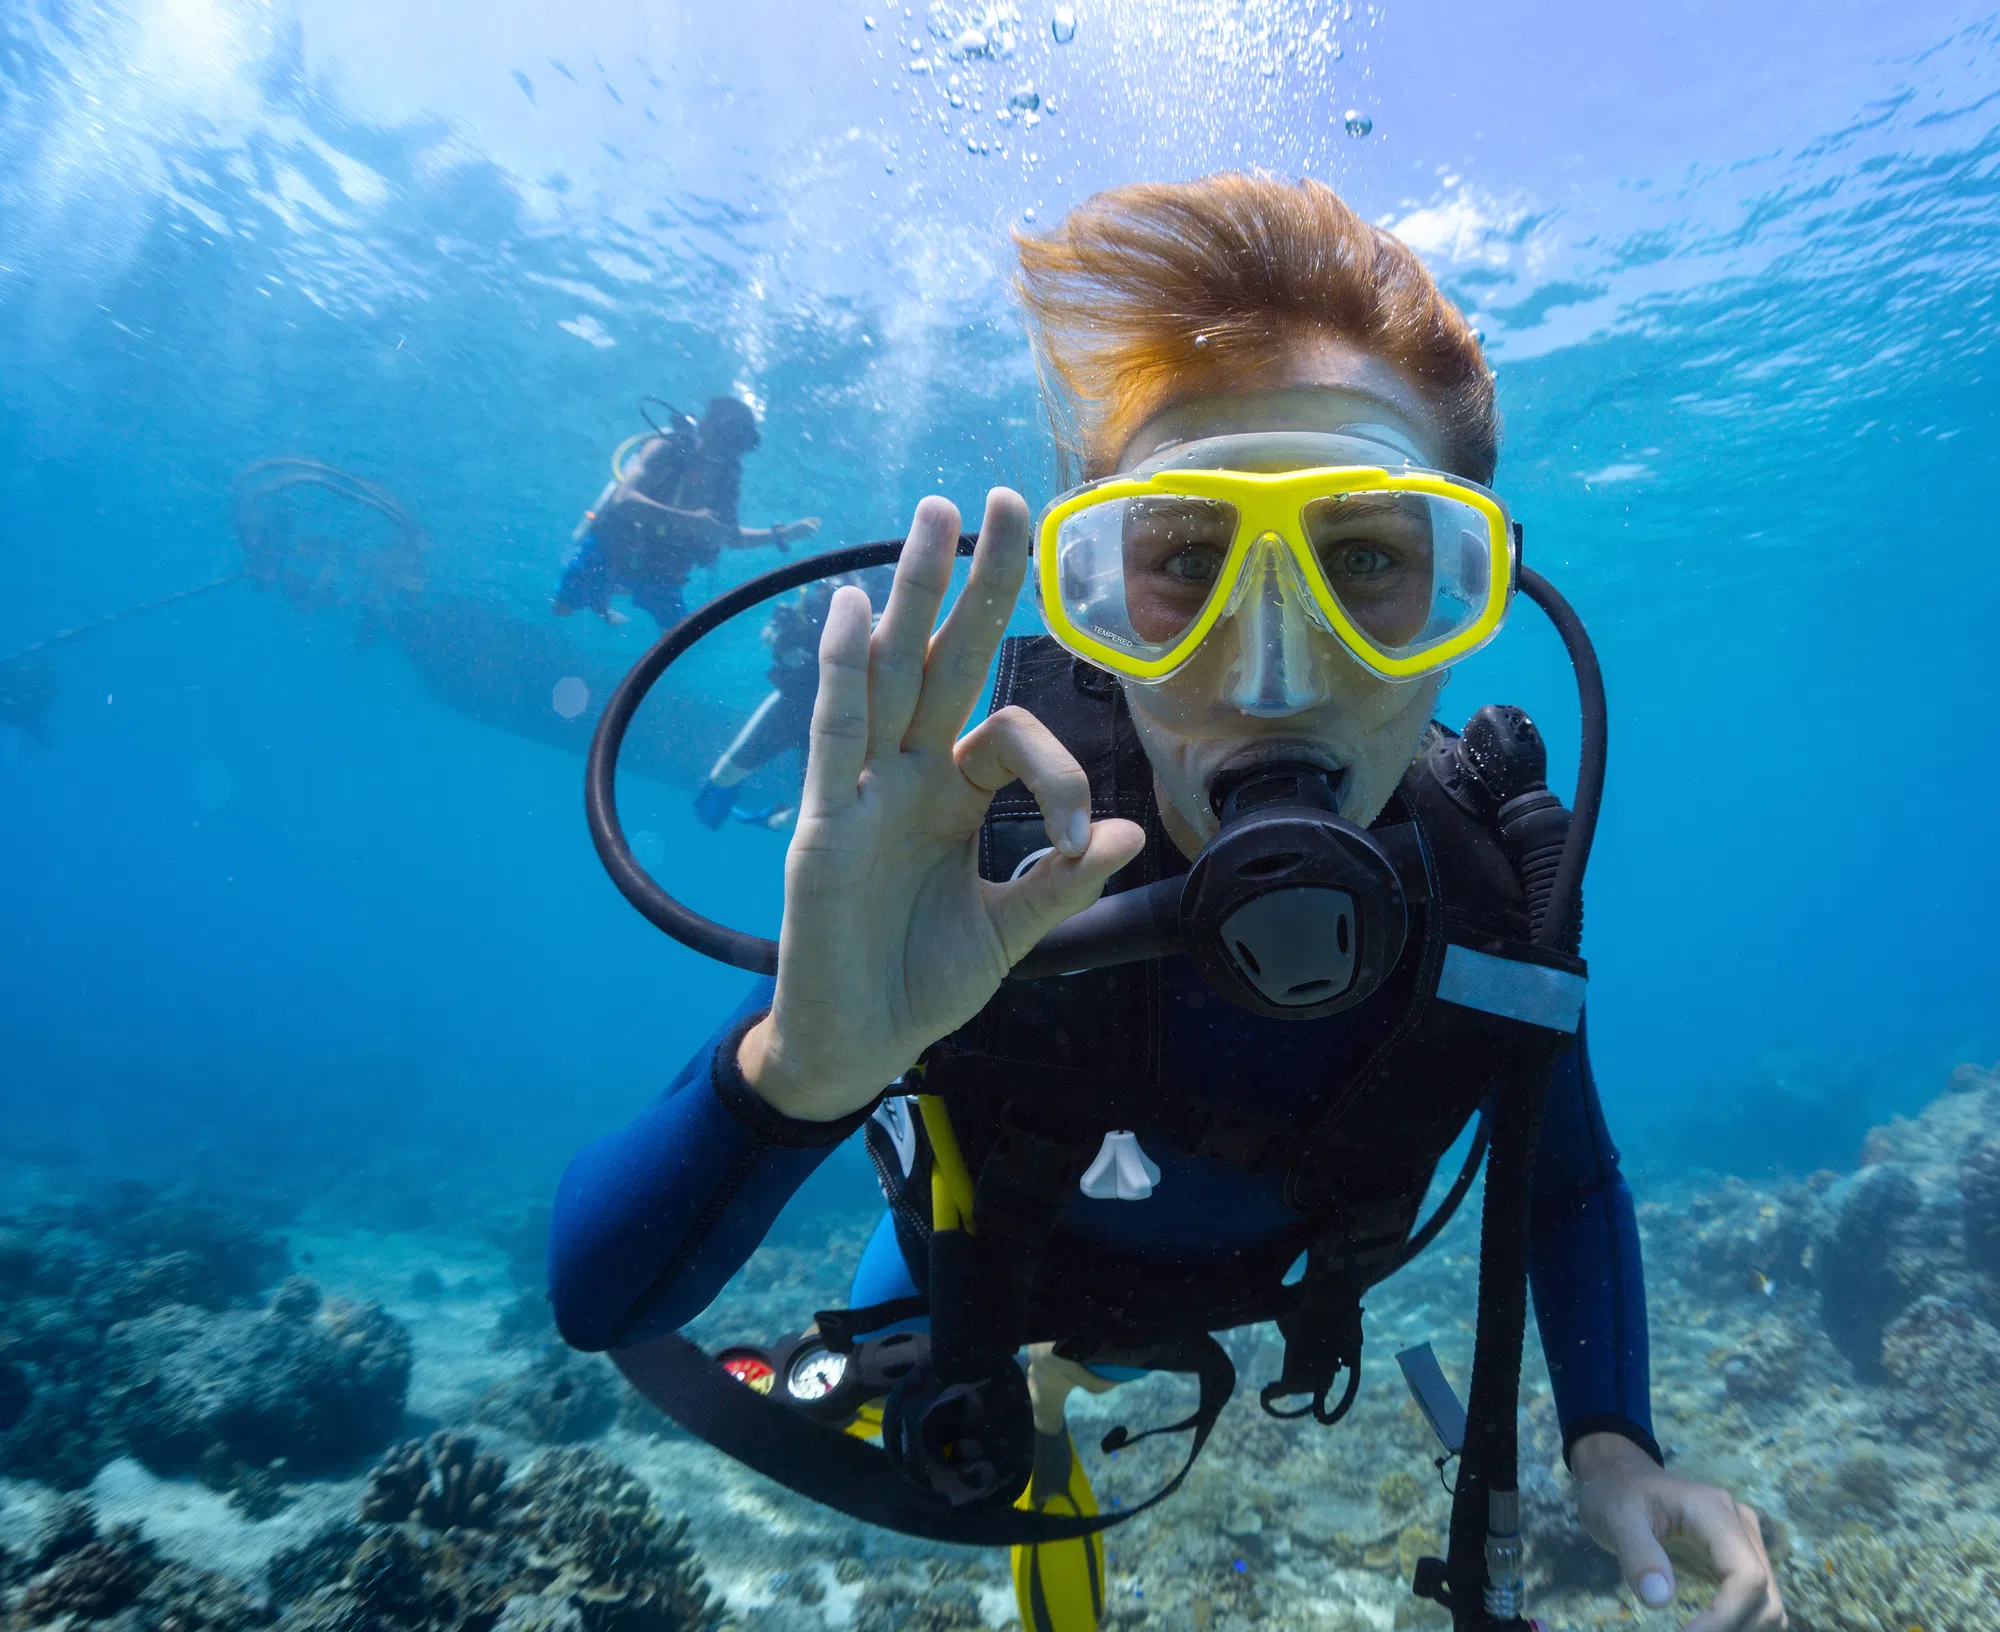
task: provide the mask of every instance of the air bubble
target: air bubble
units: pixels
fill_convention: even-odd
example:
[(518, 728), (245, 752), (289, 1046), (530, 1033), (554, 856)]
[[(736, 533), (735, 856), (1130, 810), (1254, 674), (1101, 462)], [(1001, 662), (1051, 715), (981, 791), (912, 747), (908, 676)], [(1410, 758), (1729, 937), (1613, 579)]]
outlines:
[(873, 31), (877, 25), (874, 16), (864, 16), (863, 20), (863, 26), (865, 30)]
[(1344, 116), (1344, 127), (1349, 137), (1360, 138), (1368, 136), (1372, 132), (1373, 126), (1372, 118), (1357, 109), (1348, 109)]
[(977, 28), (967, 28), (952, 41), (952, 52), (965, 56), (980, 56), (986, 54), (989, 42), (987, 36)]
[(1075, 12), (1072, 7), (1066, 5), (1056, 7), (1052, 15), (1050, 25), (1052, 37), (1057, 45), (1066, 45), (1074, 39), (1077, 25)]
[(1032, 112), (1039, 109), (1042, 101), (1039, 94), (1032, 82), (1025, 82), (1009, 92), (1008, 101), (1010, 107), (1017, 110)]

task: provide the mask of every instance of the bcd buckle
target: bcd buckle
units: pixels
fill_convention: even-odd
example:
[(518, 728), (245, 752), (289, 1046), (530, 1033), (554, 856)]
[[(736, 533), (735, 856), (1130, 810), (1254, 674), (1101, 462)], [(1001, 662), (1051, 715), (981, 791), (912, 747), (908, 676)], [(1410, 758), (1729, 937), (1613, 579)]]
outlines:
[[(1324, 1426), (1339, 1422), (1350, 1410), (1358, 1394), (1363, 1338), (1360, 1289), (1351, 1278), (1311, 1259), (1291, 1307), (1278, 1316), (1277, 1323), (1286, 1345), (1280, 1378), (1260, 1389), (1259, 1402), (1265, 1413), (1285, 1421), (1310, 1415)], [(1343, 1368), (1348, 1375), (1339, 1403), (1328, 1411), (1325, 1399)], [(1307, 1403), (1295, 1409), (1280, 1409), (1277, 1400), (1307, 1395)]]

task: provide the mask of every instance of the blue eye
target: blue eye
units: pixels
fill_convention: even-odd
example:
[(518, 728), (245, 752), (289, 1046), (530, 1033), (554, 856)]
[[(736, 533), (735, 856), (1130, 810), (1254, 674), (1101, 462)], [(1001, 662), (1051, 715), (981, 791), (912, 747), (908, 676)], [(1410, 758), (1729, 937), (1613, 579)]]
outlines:
[(1396, 569), (1399, 564), (1396, 558), (1387, 551), (1371, 545), (1357, 543), (1339, 551), (1328, 565), (1341, 576), (1352, 578), (1376, 577)]

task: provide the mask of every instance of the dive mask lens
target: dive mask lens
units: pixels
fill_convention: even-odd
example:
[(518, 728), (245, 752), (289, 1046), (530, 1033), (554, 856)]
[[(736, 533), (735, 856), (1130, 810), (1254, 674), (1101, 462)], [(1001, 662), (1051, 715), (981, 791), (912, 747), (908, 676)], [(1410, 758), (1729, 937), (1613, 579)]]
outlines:
[[(1352, 657), (1385, 679), (1413, 679), (1467, 655), (1490, 639), (1503, 622), (1514, 579), (1512, 525), (1500, 503), (1483, 489), (1444, 474), (1407, 467), (1333, 466), (1272, 471), (1189, 467), (1111, 478), (1057, 500), (1041, 523), (1039, 582), (1047, 626), (1061, 643), (1087, 660), (1141, 682), (1164, 679), (1185, 663), (1221, 623), (1258, 625), (1236, 631), (1240, 655), (1230, 688), (1255, 702), (1250, 712), (1297, 711), (1292, 692), (1321, 691), (1306, 652), (1308, 622), (1331, 634)], [(1267, 672), (1281, 644), (1286, 679), (1281, 687), (1249, 674), (1253, 666)]]
[(1298, 517), (1326, 590), (1354, 630), (1378, 655), (1408, 661), (1459, 639), (1479, 621), (1490, 606), (1497, 564), (1504, 586), (1509, 557), (1506, 529), (1493, 506), (1483, 512), (1471, 498), (1395, 489), (1345, 492), (1308, 499)]
[(1144, 667), (1174, 662), (1176, 650), (1202, 618), (1219, 585), (1238, 527), (1238, 509), (1228, 502), (1192, 495), (1141, 493), (1107, 498), (1078, 508), (1056, 525), (1053, 540), (1059, 589), (1057, 598), (1065, 620), (1102, 645)]

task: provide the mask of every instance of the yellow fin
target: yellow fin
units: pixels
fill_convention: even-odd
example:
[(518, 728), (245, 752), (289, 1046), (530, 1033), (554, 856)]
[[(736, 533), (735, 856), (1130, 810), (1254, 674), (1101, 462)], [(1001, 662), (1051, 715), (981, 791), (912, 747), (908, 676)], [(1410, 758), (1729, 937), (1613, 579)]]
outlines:
[[(1096, 1632), (1104, 1609), (1105, 1565), (1102, 1536), (1097, 1534), (1073, 1540), (1012, 1548), (1012, 1571), (1023, 1632)], [(1048, 1436), (1036, 1434), (1036, 1468), (1028, 1489), (1016, 1503), (1016, 1509), (1068, 1516), (1093, 1516), (1100, 1510), (1069, 1435)]]

